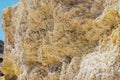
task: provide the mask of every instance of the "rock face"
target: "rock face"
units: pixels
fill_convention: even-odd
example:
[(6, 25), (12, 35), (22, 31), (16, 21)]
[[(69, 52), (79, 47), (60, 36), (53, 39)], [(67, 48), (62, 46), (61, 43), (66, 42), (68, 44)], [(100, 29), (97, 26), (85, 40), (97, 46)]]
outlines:
[(5, 42), (4, 61), (2, 65), (2, 71), (6, 76), (6, 80), (120, 80), (120, 0), (22, 0), (14, 6), (8, 8), (8, 9), (4, 10), (2, 18), (3, 18), (3, 27), (5, 34)]

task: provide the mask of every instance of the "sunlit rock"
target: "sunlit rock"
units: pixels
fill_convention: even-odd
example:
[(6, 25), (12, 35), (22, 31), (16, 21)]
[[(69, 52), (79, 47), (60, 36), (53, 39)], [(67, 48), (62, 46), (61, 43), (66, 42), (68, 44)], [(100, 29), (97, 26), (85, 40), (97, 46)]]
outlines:
[(120, 58), (119, 60), (120, 54), (120, 8), (119, 6), (120, 0), (22, 0), (14, 6), (8, 8), (3, 11), (3, 21), (2, 25), (5, 33), (4, 61), (2, 65), (2, 71), (5, 75), (7, 80), (120, 80)]

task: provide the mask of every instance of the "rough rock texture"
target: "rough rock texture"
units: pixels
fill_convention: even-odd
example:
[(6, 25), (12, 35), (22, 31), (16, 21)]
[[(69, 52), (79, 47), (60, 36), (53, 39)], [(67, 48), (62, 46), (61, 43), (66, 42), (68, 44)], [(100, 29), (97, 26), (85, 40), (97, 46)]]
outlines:
[(120, 0), (22, 0), (14, 6), (8, 8), (8, 9), (4, 10), (2, 18), (3, 18), (3, 27), (5, 34), (5, 50), (4, 61), (2, 65), (2, 71), (6, 76), (6, 80), (120, 80)]

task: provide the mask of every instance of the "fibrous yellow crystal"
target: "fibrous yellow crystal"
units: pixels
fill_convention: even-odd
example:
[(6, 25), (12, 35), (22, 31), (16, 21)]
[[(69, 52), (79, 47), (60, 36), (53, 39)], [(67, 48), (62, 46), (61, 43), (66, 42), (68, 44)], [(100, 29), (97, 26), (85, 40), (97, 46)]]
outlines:
[(5, 75), (7, 80), (119, 80), (120, 78), (120, 55), (119, 57), (120, 51), (120, 9), (119, 4), (120, 0), (22, 0), (14, 6), (8, 8), (3, 11), (3, 23), (2, 23), (5, 34), (5, 44), (4, 61), (2, 65), (2, 71)]

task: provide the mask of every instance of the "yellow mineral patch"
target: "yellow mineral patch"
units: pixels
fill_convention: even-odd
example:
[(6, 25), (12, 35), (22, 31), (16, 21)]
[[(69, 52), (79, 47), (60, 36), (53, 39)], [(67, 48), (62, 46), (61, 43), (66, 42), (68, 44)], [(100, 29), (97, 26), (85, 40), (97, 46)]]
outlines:
[(119, 0), (21, 0), (19, 3), (3, 11), (3, 16), (2, 14), (3, 21), (2, 26), (4, 30), (5, 34), (4, 62), (2, 64), (2, 72), (4, 73), (7, 80), (119, 80), (120, 76), (119, 72), (120, 72), (119, 66), (120, 62), (119, 58), (120, 52), (120, 19)]

